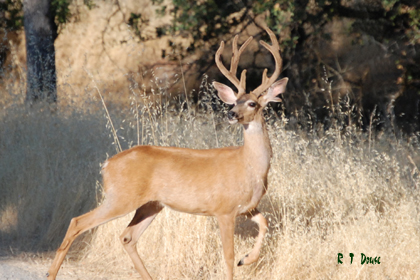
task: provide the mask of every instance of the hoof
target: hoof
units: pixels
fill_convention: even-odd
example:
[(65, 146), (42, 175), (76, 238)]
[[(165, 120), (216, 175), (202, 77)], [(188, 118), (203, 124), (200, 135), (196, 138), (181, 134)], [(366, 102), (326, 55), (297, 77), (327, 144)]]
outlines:
[(47, 277), (49, 277), (49, 273), (47, 271), (46, 276)]
[(244, 259), (249, 256), (247, 255), (249, 254), (245, 255), (245, 257), (239, 261), (240, 262), (236, 265), (238, 266), (240, 266), (244, 265)]

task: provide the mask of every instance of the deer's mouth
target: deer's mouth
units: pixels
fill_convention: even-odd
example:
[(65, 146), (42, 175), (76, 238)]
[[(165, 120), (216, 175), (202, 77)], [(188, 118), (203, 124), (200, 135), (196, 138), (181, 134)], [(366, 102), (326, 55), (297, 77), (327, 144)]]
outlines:
[(242, 119), (243, 119), (243, 117), (238, 115), (236, 112), (230, 111), (228, 114), (228, 120), (230, 124), (234, 124), (238, 122)]
[(244, 121), (244, 116), (239, 116), (232, 118), (228, 118), (228, 120), (230, 124), (241, 123)]

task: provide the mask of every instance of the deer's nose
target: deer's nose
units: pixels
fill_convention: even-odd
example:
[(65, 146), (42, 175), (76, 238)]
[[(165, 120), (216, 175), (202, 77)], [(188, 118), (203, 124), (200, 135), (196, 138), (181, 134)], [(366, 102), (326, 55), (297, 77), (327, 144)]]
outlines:
[(228, 114), (228, 119), (231, 120), (237, 118), (237, 114), (235, 112), (231, 111), (229, 111)]

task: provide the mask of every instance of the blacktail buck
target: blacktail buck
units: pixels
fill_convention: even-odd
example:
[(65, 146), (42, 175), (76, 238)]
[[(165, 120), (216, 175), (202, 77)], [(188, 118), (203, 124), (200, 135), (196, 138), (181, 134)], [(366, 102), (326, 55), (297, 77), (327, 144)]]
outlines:
[(229, 72), (223, 65), (220, 58), (224, 48), (223, 40), (215, 56), (216, 64), (223, 74), (238, 89), (237, 93), (226, 85), (216, 82), (213, 85), (222, 101), (235, 106), (228, 113), (229, 124), (240, 123), (244, 128), (244, 145), (240, 146), (201, 150), (173, 147), (137, 146), (117, 154), (104, 163), (102, 170), (105, 199), (100, 206), (88, 213), (72, 219), (63, 241), (47, 274), (48, 279), (55, 279), (58, 271), (71, 245), (77, 236), (86, 231), (136, 210), (134, 217), (122, 234), (120, 238), (125, 250), (132, 260), (136, 269), (144, 279), (151, 279), (136, 249), (136, 244), (142, 234), (161, 210), (166, 206), (177, 211), (200, 215), (215, 216), (219, 225), (226, 267), (226, 279), (233, 279), (234, 257), (234, 236), (235, 218), (239, 215), (245, 215), (258, 225), (259, 231), (253, 250), (239, 261), (238, 266), (250, 264), (258, 259), (264, 236), (267, 230), (267, 221), (256, 208), (267, 189), (267, 176), (270, 166), (272, 150), (263, 114), (264, 107), (270, 102), (280, 102), (278, 95), (285, 91), (288, 78), (276, 81), (281, 71), (282, 60), (277, 39), (271, 29), (265, 28), (272, 41), (271, 46), (261, 40), (260, 42), (275, 58), (275, 70), (271, 77), (267, 78), (267, 68), (263, 73), (262, 84), (247, 95), (245, 82), (246, 70), (242, 71), (240, 81), (236, 76), (240, 55), (251, 41), (251, 36), (238, 50), (237, 46), (238, 36), (233, 39), (233, 54)]

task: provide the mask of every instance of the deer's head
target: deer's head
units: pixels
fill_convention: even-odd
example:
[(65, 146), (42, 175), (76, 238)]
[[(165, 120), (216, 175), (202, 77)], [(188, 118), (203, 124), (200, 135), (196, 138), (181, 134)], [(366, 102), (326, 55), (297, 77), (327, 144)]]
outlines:
[(215, 56), (216, 63), (222, 74), (232, 82), (237, 89), (237, 93), (228, 86), (214, 81), (213, 85), (216, 89), (221, 100), (226, 103), (235, 106), (228, 112), (228, 119), (231, 124), (238, 122), (242, 124), (247, 124), (253, 121), (257, 115), (260, 115), (265, 106), (270, 102), (279, 102), (282, 100), (277, 96), (285, 91), (288, 80), (288, 78), (284, 78), (278, 81), (276, 81), (281, 71), (282, 61), (278, 42), (275, 35), (269, 28), (264, 28), (269, 35), (272, 42), (271, 46), (263, 41), (259, 42), (274, 56), (275, 62), (275, 71), (269, 79), (267, 76), (267, 68), (263, 73), (262, 84), (254, 90), (247, 94), (245, 89), (246, 87), (246, 70), (242, 71), (240, 81), (236, 76), (237, 69), (240, 56), (246, 47), (252, 40), (252, 35), (238, 50), (237, 46), (238, 36), (235, 36), (232, 46), (232, 50), (233, 54), (231, 62), (230, 71), (228, 71), (222, 63), (220, 57), (224, 48), (223, 40)]

